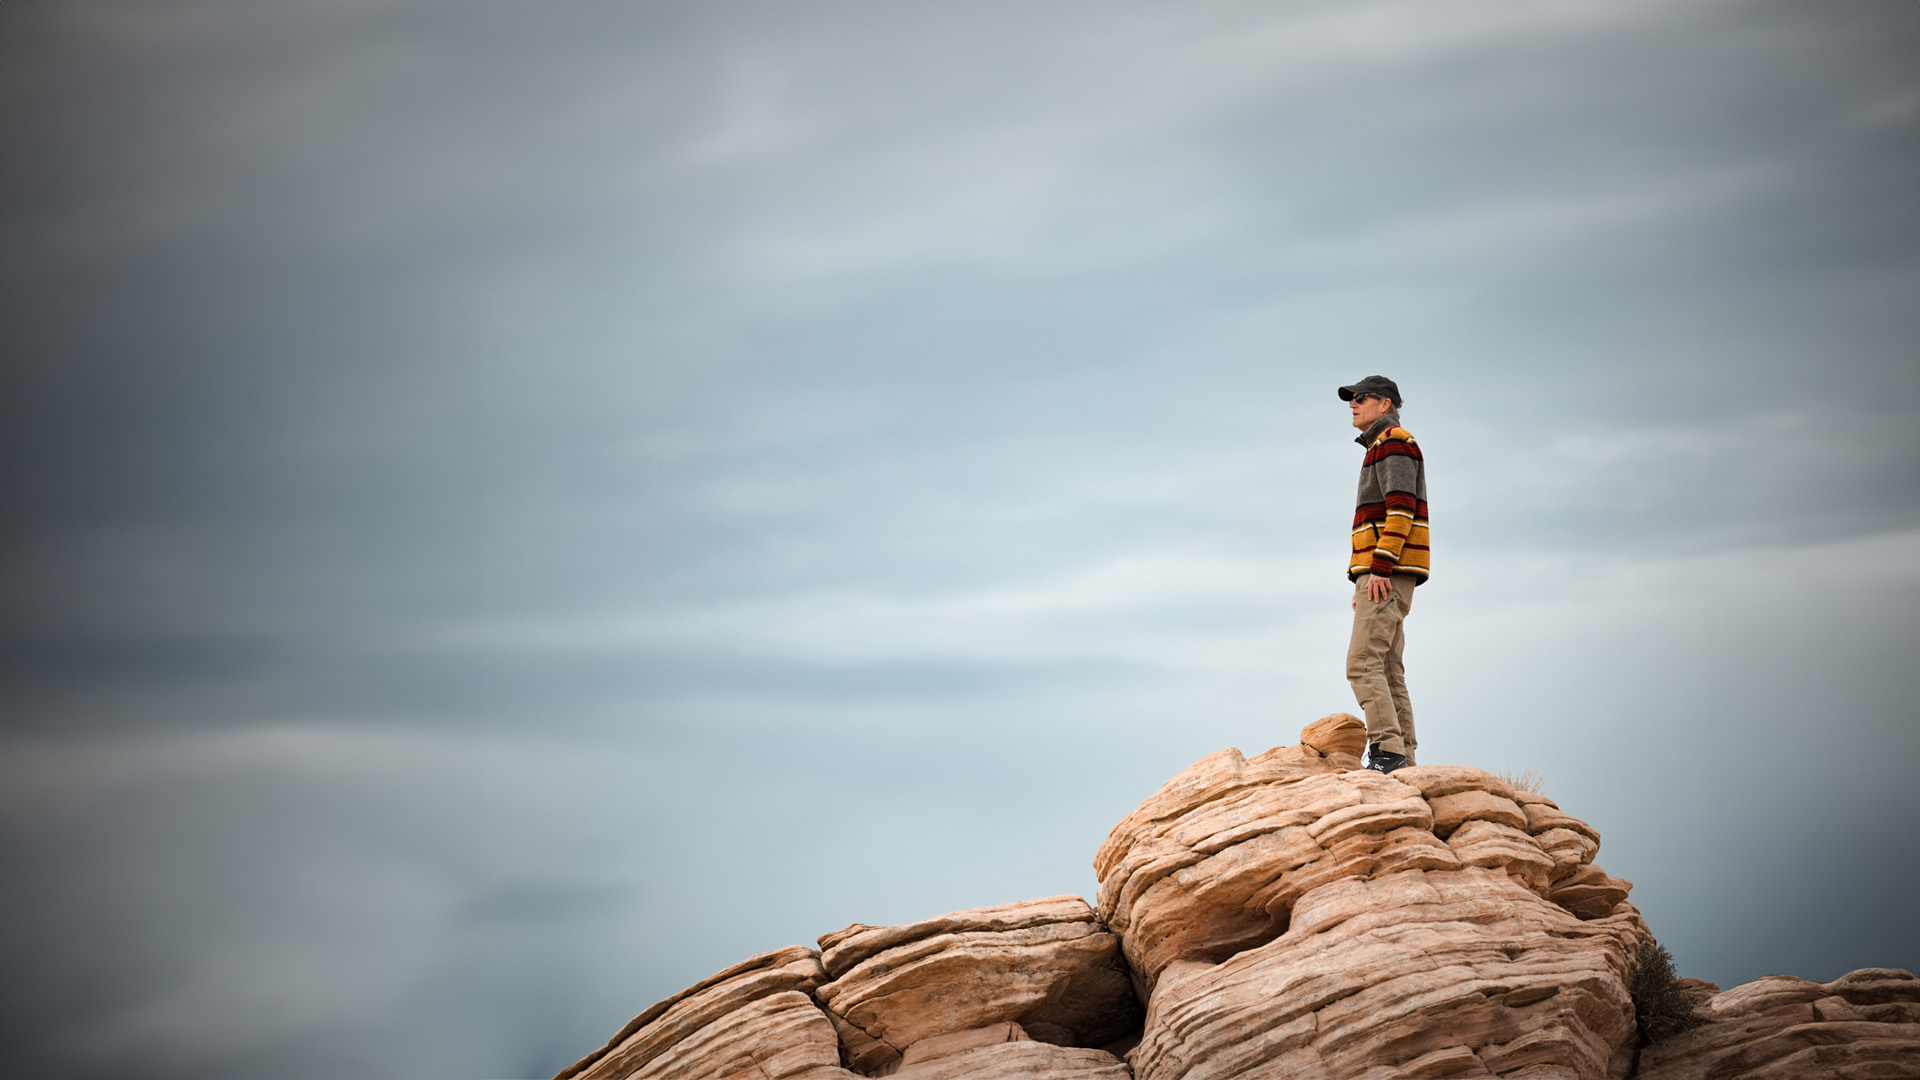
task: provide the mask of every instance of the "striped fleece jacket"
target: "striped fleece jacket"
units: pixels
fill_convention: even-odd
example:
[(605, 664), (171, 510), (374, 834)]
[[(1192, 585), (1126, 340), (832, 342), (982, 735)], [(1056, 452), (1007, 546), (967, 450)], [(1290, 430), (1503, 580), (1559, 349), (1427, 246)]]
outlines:
[(1355, 441), (1366, 448), (1359, 482), (1347, 576), (1351, 581), (1366, 573), (1381, 575), (1404, 573), (1415, 575), (1417, 586), (1430, 575), (1429, 529), (1424, 460), (1415, 438), (1398, 424), (1398, 412), (1387, 412)]

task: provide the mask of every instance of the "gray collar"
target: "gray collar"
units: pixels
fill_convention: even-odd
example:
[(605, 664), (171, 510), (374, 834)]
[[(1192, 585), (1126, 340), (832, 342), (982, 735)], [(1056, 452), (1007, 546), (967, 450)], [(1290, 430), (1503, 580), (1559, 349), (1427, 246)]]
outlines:
[(1390, 409), (1372, 424), (1368, 429), (1354, 440), (1358, 445), (1369, 446), (1380, 435), (1390, 428), (1399, 424), (1400, 418), (1397, 409)]

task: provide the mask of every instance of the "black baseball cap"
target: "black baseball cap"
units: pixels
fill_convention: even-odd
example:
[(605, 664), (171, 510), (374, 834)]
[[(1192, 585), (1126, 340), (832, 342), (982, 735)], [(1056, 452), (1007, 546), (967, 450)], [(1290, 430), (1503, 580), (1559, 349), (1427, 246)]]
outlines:
[(1342, 401), (1349, 401), (1359, 396), (1378, 396), (1387, 398), (1398, 408), (1403, 402), (1396, 384), (1392, 380), (1380, 375), (1372, 375), (1359, 380), (1353, 384), (1340, 387), (1337, 394)]

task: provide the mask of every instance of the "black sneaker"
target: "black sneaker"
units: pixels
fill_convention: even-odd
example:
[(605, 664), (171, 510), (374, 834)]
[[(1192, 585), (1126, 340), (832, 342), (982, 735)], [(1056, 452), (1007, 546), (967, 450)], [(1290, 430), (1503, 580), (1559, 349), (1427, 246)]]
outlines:
[(1369, 747), (1368, 769), (1386, 774), (1408, 765), (1407, 759), (1404, 755), (1384, 750), (1376, 745)]

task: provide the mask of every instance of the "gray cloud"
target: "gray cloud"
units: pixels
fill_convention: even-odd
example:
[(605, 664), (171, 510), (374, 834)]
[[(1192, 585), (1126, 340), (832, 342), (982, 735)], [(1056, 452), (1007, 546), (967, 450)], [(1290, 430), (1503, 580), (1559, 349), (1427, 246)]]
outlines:
[(30, 1075), (549, 1075), (650, 1002), (746, 955), (839, 927), (1092, 887), (1090, 855), (1111, 824), (1186, 762), (1229, 743), (1257, 751), (1348, 702), (1339, 562), (1355, 453), (1331, 387), (1375, 370), (1396, 376), (1431, 462), (1440, 571), (1418, 600), (1410, 659), (1430, 753), (1496, 768), (1539, 768), (1562, 805), (1587, 818), (1686, 972), (1723, 981), (1920, 961), (1920, 942), (1888, 906), (1915, 854), (1902, 777), (1919, 750), (1899, 674), (1912, 650), (1920, 497), (1913, 478), (1920, 106), (1910, 5), (1369, 3), (1049, 6), (329, 4), (0, 5), (0, 441), (4, 853), (26, 883), (8, 929), (7, 1068)]

